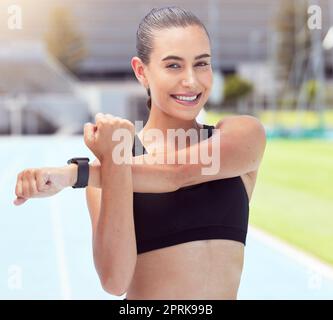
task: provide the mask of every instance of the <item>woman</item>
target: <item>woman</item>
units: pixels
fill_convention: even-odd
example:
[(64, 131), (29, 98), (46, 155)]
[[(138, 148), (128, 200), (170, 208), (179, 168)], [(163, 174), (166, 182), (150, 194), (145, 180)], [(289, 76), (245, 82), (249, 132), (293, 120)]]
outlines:
[[(208, 99), (212, 84), (211, 49), (208, 32), (198, 18), (188, 11), (175, 7), (154, 9), (141, 21), (137, 33), (137, 56), (132, 58), (131, 65), (138, 80), (147, 90), (149, 98), (147, 105), (150, 110), (149, 118), (143, 129), (135, 136), (133, 123), (110, 115), (96, 114), (96, 124), (86, 124), (84, 130), (85, 143), (97, 157), (90, 167), (89, 180), (86, 190), (87, 203), (92, 222), (94, 262), (103, 287), (108, 292), (115, 295), (121, 295), (127, 292), (127, 299), (236, 299), (242, 271), (248, 220), (249, 203), (255, 185), (256, 177), (266, 144), (264, 128), (256, 118), (249, 116), (232, 116), (221, 119), (215, 126), (202, 125), (196, 122), (196, 117)], [(50, 195), (60, 191), (63, 187), (73, 185), (77, 179), (77, 166), (72, 164), (63, 168), (28, 169), (19, 174), (16, 190), (16, 204), (21, 204), (29, 198)], [(125, 163), (117, 164), (111, 155), (118, 144), (110, 138), (117, 129), (128, 129), (131, 144), (125, 147), (127, 153), (132, 150), (131, 158)], [(198, 154), (205, 149), (212, 153), (219, 151), (219, 169), (213, 174), (202, 174), (203, 163), (191, 164), (187, 161), (191, 152)], [(191, 132), (190, 141), (186, 141), (182, 148), (175, 144), (167, 133), (171, 129), (181, 129)], [(184, 156), (187, 163), (158, 164), (149, 162), (156, 154)], [(191, 139), (204, 129), (208, 129), (208, 137), (196, 143)], [(163, 134), (153, 144), (150, 138), (150, 132), (156, 128)], [(139, 143), (142, 148), (141, 152), (136, 148)]]

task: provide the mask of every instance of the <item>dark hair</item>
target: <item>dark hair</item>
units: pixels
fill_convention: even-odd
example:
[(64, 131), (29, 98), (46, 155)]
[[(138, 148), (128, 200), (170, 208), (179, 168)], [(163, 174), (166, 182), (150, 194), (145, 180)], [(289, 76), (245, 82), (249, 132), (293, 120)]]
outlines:
[[(186, 28), (184, 27), (196, 25), (201, 27), (205, 30), (210, 42), (210, 38), (207, 30), (202, 22), (191, 12), (187, 10), (174, 6), (168, 6), (170, 7), (154, 8), (142, 19), (139, 25), (136, 36), (136, 42), (137, 56), (141, 59), (144, 64), (148, 65), (150, 61), (150, 56), (153, 49), (153, 30), (161, 30), (166, 28), (181, 27)], [(147, 88), (148, 99), (147, 103), (147, 107), (150, 111), (151, 107), (151, 101), (150, 90), (151, 89)]]

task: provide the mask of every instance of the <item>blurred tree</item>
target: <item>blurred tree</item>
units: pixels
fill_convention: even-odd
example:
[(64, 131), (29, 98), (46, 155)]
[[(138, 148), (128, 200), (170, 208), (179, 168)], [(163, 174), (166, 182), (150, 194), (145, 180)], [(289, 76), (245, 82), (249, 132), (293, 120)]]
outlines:
[(86, 55), (86, 50), (84, 44), (83, 38), (79, 32), (76, 29), (74, 25), (74, 20), (72, 15), (68, 9), (64, 7), (55, 7), (50, 14), (48, 31), (45, 35), (45, 39), (48, 51), (70, 71), (74, 73), (77, 69), (78, 64)]
[(237, 109), (238, 113), (242, 113), (247, 112), (247, 106), (245, 102), (247, 96), (252, 93), (254, 88), (252, 83), (247, 80), (243, 79), (237, 75), (230, 75), (225, 78), (224, 91), (225, 103), (231, 105), (237, 104)]
[(243, 79), (237, 75), (230, 75), (226, 77), (224, 87), (224, 96), (226, 101), (236, 101), (240, 99), (244, 98), (253, 91), (253, 87), (252, 83), (248, 81)]
[[(322, 88), (323, 83), (322, 85), (319, 80), (313, 79), (311, 79), (305, 82), (304, 81), (303, 88), (301, 89), (305, 90), (306, 102), (309, 106), (313, 105), (316, 101), (317, 96)], [(328, 104), (330, 103), (329, 100), (330, 96), (329, 94), (329, 90), (324, 90), (323, 100)]]
[(313, 103), (317, 95), (319, 89), (319, 85), (318, 81), (312, 79), (304, 83), (305, 88), (306, 92), (307, 102), (309, 103)]

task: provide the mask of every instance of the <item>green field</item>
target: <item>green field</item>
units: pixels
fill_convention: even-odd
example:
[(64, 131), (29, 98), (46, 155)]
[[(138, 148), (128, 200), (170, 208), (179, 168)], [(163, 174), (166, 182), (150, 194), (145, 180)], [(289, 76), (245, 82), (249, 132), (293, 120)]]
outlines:
[[(272, 125), (276, 123), (284, 127), (292, 127), (301, 124), (305, 128), (312, 128), (318, 126), (321, 120), (318, 114), (312, 111), (306, 111), (298, 113), (291, 111), (286, 110), (275, 113), (271, 111), (261, 111), (258, 117), (263, 124), (268, 125)], [(215, 125), (220, 119), (227, 115), (231, 115), (231, 113), (216, 112), (208, 111), (206, 117), (207, 123)], [(328, 110), (323, 113), (322, 117), (326, 127), (333, 129), (333, 110)]]
[[(307, 140), (273, 139), (267, 141), (265, 154), (259, 170), (256, 186), (250, 204), (250, 223), (310, 253), (327, 262), (333, 264), (333, 142), (315, 139)], [(217, 123), (211, 120), (217, 115), (213, 115), (205, 121), (212, 124)]]

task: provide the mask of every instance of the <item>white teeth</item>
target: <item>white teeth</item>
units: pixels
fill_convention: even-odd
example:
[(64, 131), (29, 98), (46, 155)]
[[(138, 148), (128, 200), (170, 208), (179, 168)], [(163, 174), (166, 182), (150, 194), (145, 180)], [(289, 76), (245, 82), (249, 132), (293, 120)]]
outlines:
[(181, 96), (175, 96), (177, 99), (187, 101), (193, 101), (198, 97), (196, 96), (189, 97)]

